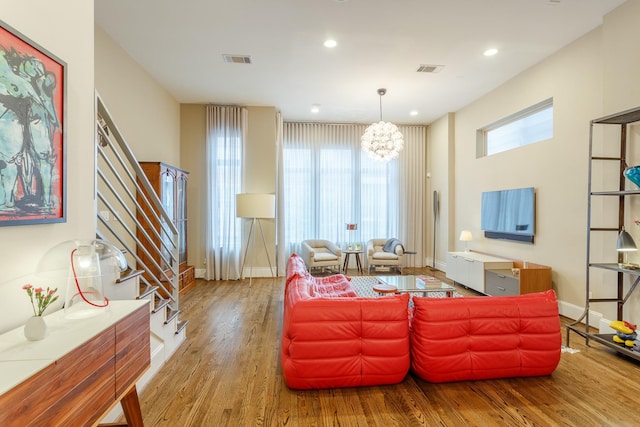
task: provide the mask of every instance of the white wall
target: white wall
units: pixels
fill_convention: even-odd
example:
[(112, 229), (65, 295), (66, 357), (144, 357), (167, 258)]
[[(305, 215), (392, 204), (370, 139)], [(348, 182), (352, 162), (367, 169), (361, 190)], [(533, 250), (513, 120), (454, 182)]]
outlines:
[(95, 31), (95, 82), (97, 91), (106, 105), (115, 122), (139, 161), (161, 161), (181, 168), (180, 145), (180, 104), (144, 70), (97, 25)]
[[(450, 225), (448, 246), (450, 250), (462, 250), (462, 243), (456, 239), (461, 229), (470, 229), (475, 239), (470, 245), (471, 249), (548, 265), (553, 268), (553, 283), (560, 300), (577, 308), (583, 306), (585, 298), (587, 197), (589, 124), (590, 120), (616, 111), (640, 105), (640, 92), (636, 79), (640, 72), (639, 55), (633, 44), (640, 36), (640, 32), (634, 23), (640, 16), (640, 2), (628, 2), (607, 17), (603, 25), (461, 110), (455, 113), (455, 176), (450, 182), (455, 211)], [(536, 240), (533, 245), (484, 238), (480, 228), (480, 198), (483, 191), (522, 187), (535, 186), (537, 199)], [(480, 159), (476, 158), (476, 129), (550, 97), (554, 98), (554, 137), (550, 140)], [(609, 319), (615, 318), (615, 303), (596, 307)], [(637, 306), (640, 294), (635, 294), (630, 301), (630, 307)], [(640, 319), (636, 310), (627, 314), (635, 323)], [(615, 247), (610, 250), (615, 256)]]
[(0, 227), (0, 293), (4, 301), (0, 313), (0, 332), (24, 323), (31, 313), (27, 298), (19, 287), (23, 282), (11, 280), (35, 271), (38, 260), (50, 247), (72, 238), (93, 239), (95, 220), (93, 195), (94, 135), (94, 88), (93, 1), (69, 0), (62, 2), (54, 2), (47, 0), (3, 0), (2, 5), (2, 20), (67, 63), (67, 81), (66, 94), (67, 120), (65, 125), (66, 139), (66, 168), (67, 222), (58, 224)]

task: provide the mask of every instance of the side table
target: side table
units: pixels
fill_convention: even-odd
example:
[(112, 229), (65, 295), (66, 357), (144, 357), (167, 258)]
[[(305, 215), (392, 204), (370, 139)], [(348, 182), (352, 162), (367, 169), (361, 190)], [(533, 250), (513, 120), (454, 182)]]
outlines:
[(356, 263), (358, 271), (361, 275), (365, 273), (364, 272), (361, 261), (360, 254), (364, 253), (365, 252), (362, 249), (358, 250), (343, 250), (344, 255), (345, 253), (345, 258), (343, 266), (343, 270), (346, 275), (349, 264), (350, 255), (355, 255)]

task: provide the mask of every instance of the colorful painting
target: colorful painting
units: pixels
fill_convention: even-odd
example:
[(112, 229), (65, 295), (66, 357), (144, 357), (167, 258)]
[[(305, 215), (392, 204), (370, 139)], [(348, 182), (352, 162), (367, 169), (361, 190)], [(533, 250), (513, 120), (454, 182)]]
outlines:
[(0, 226), (65, 222), (65, 137), (64, 133), (65, 115), (66, 64), (62, 61), (4, 23), (0, 21)]

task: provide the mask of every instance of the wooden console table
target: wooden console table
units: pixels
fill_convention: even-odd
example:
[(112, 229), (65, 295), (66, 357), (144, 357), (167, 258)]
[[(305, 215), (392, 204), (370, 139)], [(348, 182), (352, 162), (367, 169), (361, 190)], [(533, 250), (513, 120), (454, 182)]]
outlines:
[(30, 342), (25, 339), (22, 326), (0, 336), (0, 426), (87, 426), (96, 425), (120, 401), (129, 426), (142, 426), (143, 423), (135, 384), (150, 365), (150, 338), (149, 323), (150, 309), (146, 300), (129, 300), (125, 301), (110, 301), (109, 310), (97, 316), (76, 320), (65, 319), (63, 309), (45, 317), (50, 335), (41, 341)]

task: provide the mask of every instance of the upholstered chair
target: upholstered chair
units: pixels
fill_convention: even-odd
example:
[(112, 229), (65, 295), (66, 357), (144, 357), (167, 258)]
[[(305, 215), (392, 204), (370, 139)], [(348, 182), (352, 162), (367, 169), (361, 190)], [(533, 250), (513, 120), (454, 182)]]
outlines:
[(390, 239), (379, 238), (375, 239), (372, 239), (367, 242), (367, 262), (369, 274), (373, 268), (375, 272), (375, 267), (384, 267), (395, 268), (402, 275), (402, 270), (404, 250), (403, 246), (398, 241), (393, 247), (390, 252), (384, 250), (385, 245)]
[(306, 240), (302, 242), (301, 255), (309, 270), (321, 268), (331, 268), (335, 267), (336, 272), (339, 272), (341, 268), (342, 258), (342, 250), (332, 241), (318, 239), (320, 240)]

